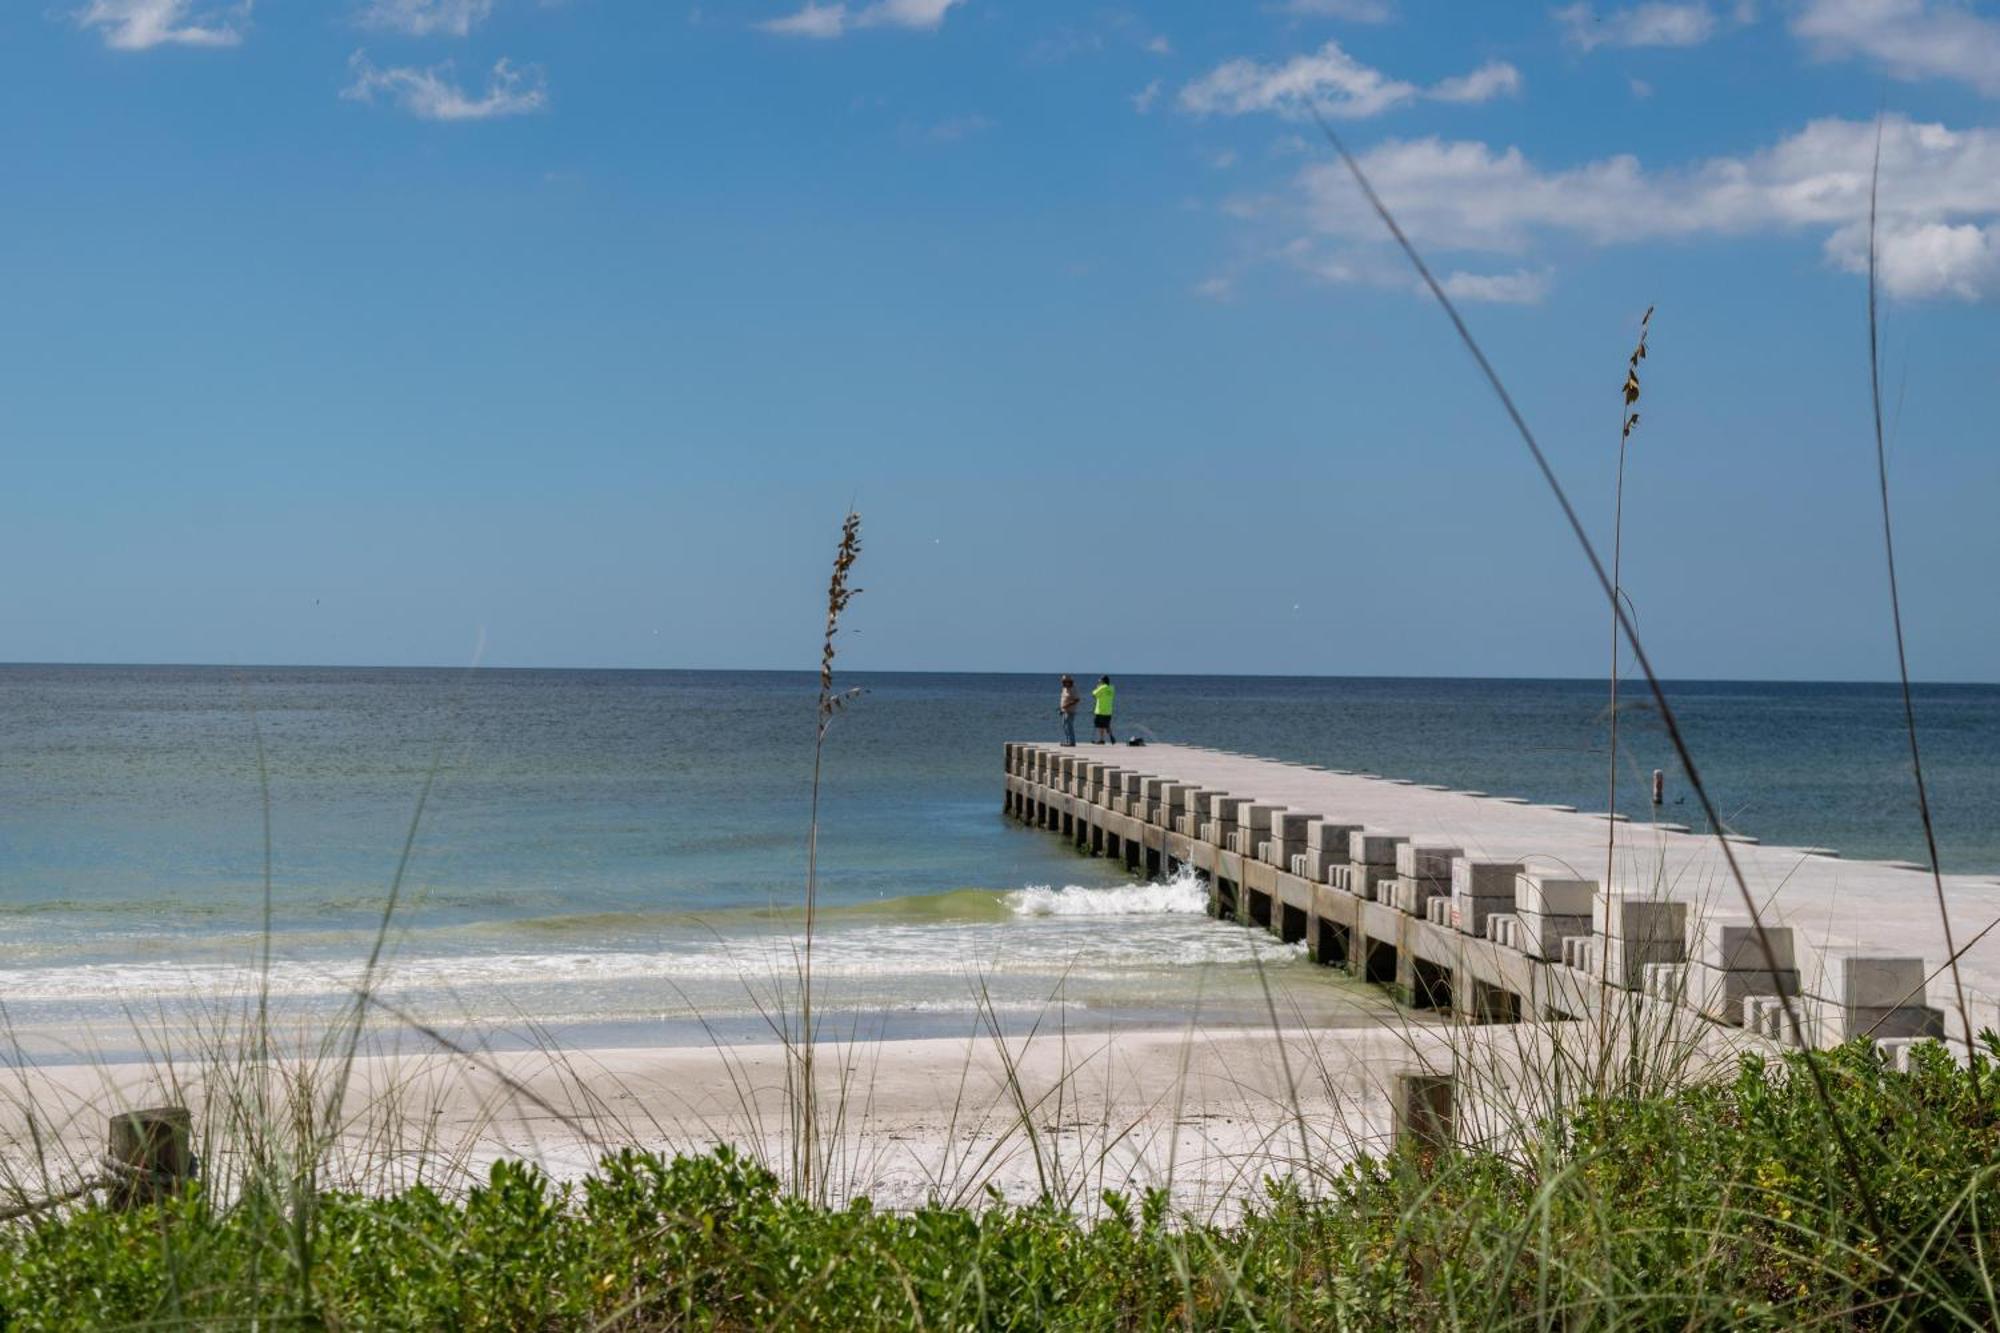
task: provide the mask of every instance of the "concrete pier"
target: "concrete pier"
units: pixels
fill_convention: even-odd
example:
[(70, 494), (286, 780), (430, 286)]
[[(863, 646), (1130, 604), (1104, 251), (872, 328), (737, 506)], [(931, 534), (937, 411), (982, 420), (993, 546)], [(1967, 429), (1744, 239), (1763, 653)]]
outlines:
[[(1677, 1019), (1704, 1020), (1788, 1044), (1784, 1001), (1794, 1004), (1807, 1043), (1824, 1046), (1867, 1035), (1894, 1052), (1925, 1036), (1964, 1048), (1931, 875), (1907, 863), (1844, 860), (1822, 848), (1787, 848), (1732, 836), (1729, 842), (1764, 919), (1776, 968), (1758, 941), (1717, 839), (1674, 826), (1621, 821), (1607, 884), (1605, 814), (1180, 745), (1073, 747), (1017, 741), (1004, 747), (1006, 813), (1034, 827), (1056, 829), (1086, 852), (1117, 857), (1136, 872), (1160, 877), (1190, 866), (1208, 879), (1210, 914), (1267, 929), (1327, 965), (1394, 989), (1405, 1002), (1485, 1023), (1585, 1017), (1615, 999), (1665, 1007)], [(1973, 1031), (2000, 1025), (2000, 878), (1951, 874), (1944, 878)]]

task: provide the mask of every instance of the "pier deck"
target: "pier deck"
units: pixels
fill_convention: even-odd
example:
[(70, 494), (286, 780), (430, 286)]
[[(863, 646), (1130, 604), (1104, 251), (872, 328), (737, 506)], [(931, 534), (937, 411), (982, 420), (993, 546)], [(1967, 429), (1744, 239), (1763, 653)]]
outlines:
[[(1316, 959), (1397, 988), (1412, 1003), (1486, 1020), (1579, 1017), (1622, 993), (1781, 1041), (1792, 1039), (1778, 995), (1794, 996), (1806, 1041), (1823, 1046), (1866, 1034), (1899, 1053), (1914, 1039), (1961, 1034), (1931, 874), (1905, 864), (1846, 860), (1829, 850), (1729, 841), (1778, 953), (1775, 973), (1755, 935), (1718, 838), (1672, 826), (1620, 821), (1607, 884), (1605, 815), (1180, 745), (1066, 747), (1016, 742), (1006, 747), (1007, 812), (1154, 874), (1190, 865), (1210, 879), (1210, 909), (1304, 943)], [(2000, 1026), (2000, 880), (1948, 874), (1944, 880), (1973, 1030)]]

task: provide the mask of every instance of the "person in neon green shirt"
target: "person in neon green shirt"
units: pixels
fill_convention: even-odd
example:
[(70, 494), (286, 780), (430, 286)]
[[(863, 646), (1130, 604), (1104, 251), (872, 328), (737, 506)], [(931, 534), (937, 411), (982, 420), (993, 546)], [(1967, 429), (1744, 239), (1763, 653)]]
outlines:
[(1092, 743), (1117, 743), (1112, 731), (1112, 721), (1114, 709), (1115, 689), (1108, 675), (1103, 675), (1092, 691), (1094, 711), (1095, 734)]

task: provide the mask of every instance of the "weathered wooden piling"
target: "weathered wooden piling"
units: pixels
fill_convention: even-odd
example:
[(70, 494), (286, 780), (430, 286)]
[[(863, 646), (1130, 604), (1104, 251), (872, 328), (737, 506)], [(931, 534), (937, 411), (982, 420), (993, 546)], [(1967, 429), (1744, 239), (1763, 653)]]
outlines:
[(1392, 1091), (1392, 1143), (1394, 1148), (1434, 1154), (1449, 1149), (1455, 1138), (1455, 1082), (1451, 1076), (1424, 1072), (1405, 1072), (1395, 1075)]
[(186, 1107), (163, 1106), (116, 1113), (110, 1117), (105, 1167), (110, 1181), (109, 1200), (114, 1207), (129, 1207), (170, 1196), (195, 1174), (195, 1160), (192, 1147), (192, 1116)]

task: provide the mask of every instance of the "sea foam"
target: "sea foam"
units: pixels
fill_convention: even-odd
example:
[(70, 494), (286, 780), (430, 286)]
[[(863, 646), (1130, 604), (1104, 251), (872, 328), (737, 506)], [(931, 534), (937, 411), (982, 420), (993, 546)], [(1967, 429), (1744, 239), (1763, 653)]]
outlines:
[(1207, 906), (1207, 887), (1198, 875), (1185, 871), (1167, 882), (1109, 888), (1031, 886), (1007, 894), (1004, 900), (1017, 917), (1074, 917), (1201, 914)]

